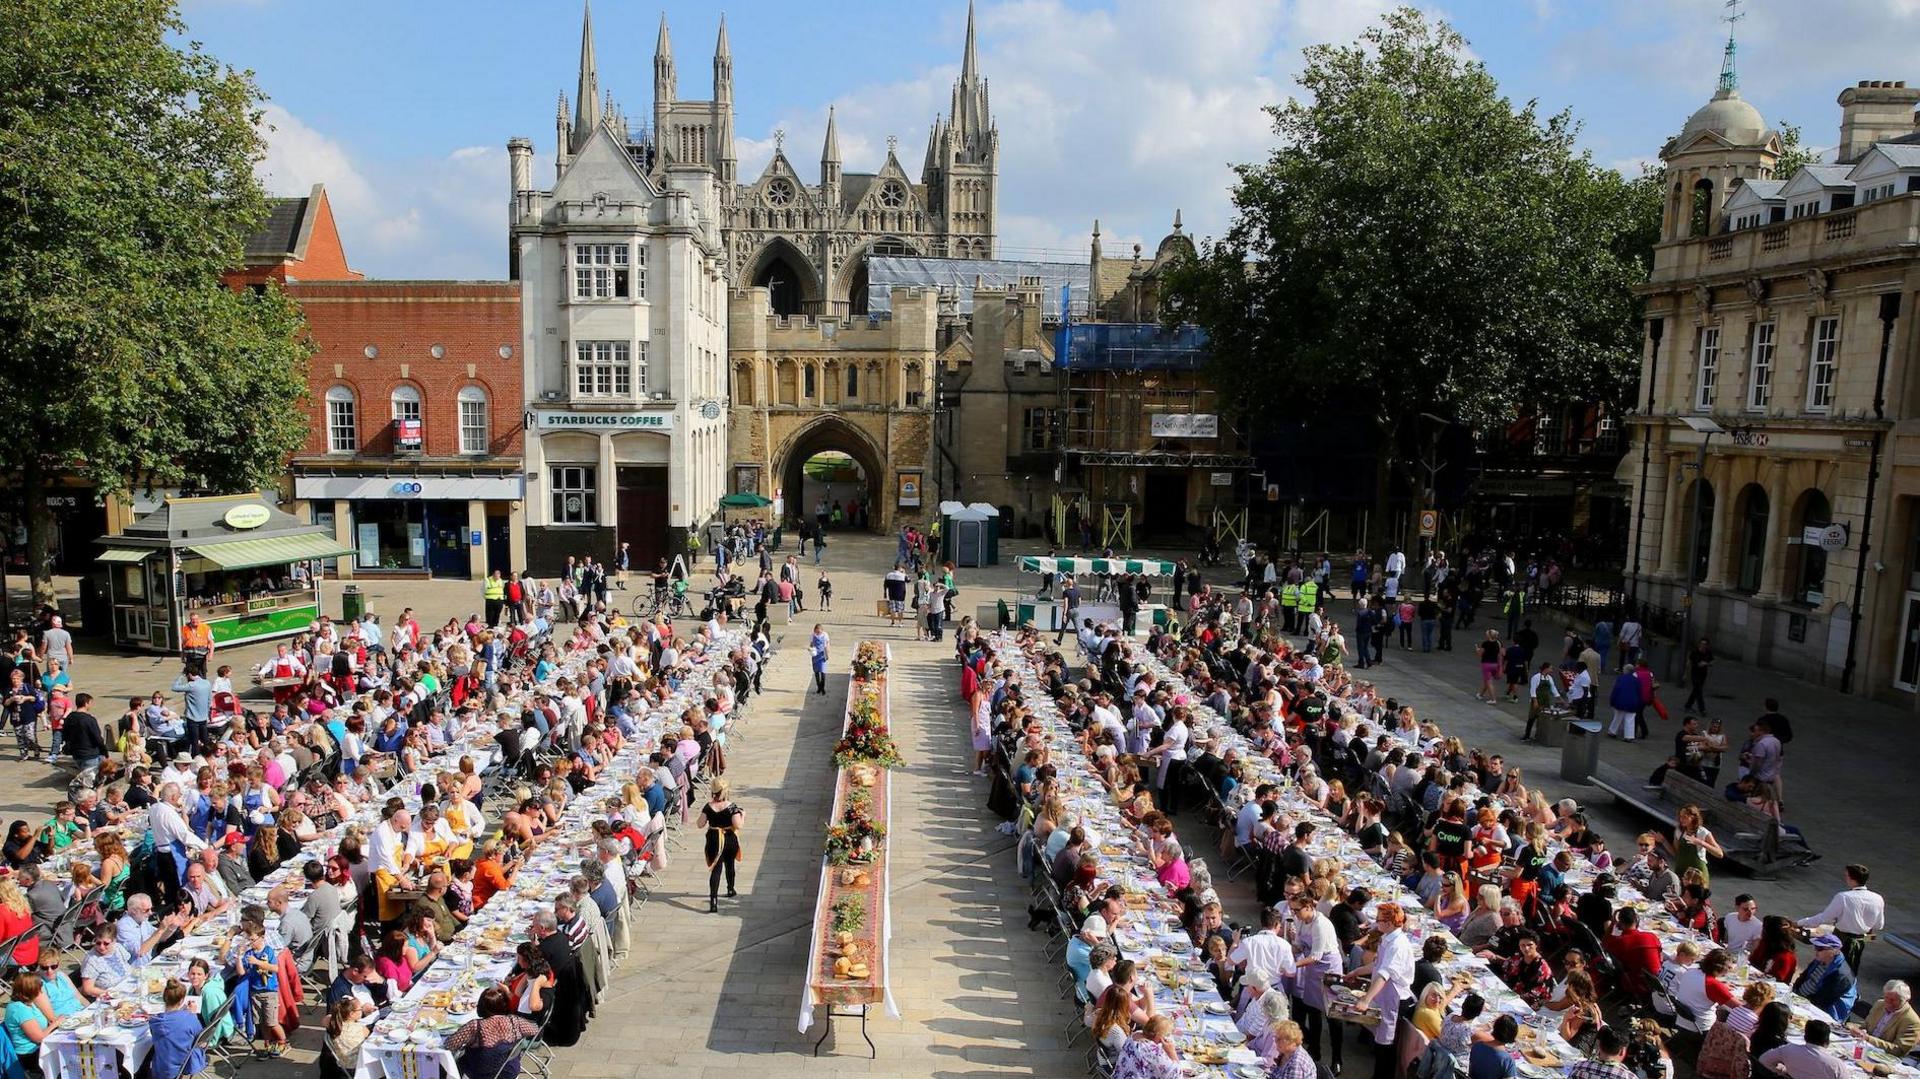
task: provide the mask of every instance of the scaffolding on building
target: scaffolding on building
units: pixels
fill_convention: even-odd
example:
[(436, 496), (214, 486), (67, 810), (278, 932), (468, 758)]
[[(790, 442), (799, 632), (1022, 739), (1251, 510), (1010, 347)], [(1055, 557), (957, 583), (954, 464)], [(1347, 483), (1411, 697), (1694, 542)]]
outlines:
[[(1053, 325), (1089, 315), (1089, 295), (1090, 270), (1088, 264), (1014, 260), (964, 259), (876, 255), (868, 258), (868, 310), (873, 316), (890, 311), (892, 287), (934, 288), (955, 301), (957, 314), (966, 315), (972, 313), (975, 288), (1010, 289), (1037, 294), (1043, 322)], [(1062, 288), (1066, 290), (1066, 318), (1062, 317)]]

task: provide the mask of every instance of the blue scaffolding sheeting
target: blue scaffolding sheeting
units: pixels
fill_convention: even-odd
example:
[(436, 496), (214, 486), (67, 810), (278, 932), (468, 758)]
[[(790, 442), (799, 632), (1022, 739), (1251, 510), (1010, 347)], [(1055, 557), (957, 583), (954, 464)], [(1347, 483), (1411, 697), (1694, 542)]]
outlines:
[(1208, 339), (1201, 327), (1189, 325), (1168, 329), (1156, 324), (1124, 323), (1065, 324), (1057, 331), (1055, 357), (1056, 366), (1070, 370), (1185, 370), (1203, 367), (1208, 359)]

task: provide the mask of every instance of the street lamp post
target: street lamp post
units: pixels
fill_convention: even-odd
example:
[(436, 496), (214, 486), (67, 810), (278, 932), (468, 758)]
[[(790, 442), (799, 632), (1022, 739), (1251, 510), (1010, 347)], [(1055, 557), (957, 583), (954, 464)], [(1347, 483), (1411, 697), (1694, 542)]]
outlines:
[(1685, 592), (1682, 636), (1676, 651), (1680, 668), (1678, 684), (1686, 688), (1690, 671), (1686, 658), (1692, 640), (1696, 582), (1703, 538), (1700, 519), (1705, 465), (1711, 438), (1725, 431), (1718, 423), (1708, 417), (1682, 417), (1682, 422), (1702, 436), (1695, 463), (1696, 481), (1692, 501), (1692, 535), (1685, 572), (1686, 588)]

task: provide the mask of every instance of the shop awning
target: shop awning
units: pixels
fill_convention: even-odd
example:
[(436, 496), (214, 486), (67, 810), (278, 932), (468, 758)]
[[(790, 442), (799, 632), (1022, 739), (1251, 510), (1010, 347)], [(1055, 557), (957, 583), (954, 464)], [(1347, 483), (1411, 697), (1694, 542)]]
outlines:
[(1020, 570), (1027, 572), (1052, 572), (1064, 574), (1131, 574), (1153, 576), (1172, 576), (1177, 570), (1175, 563), (1161, 560), (1057, 556), (1053, 557), (1023, 556), (1020, 560)]
[(117, 547), (104, 549), (96, 558), (96, 562), (113, 564), (113, 563), (136, 564), (144, 562), (154, 549), (149, 548), (136, 548)]
[(226, 569), (238, 569), (281, 564), (311, 559), (339, 557), (354, 554), (353, 549), (324, 534), (294, 535), (252, 538), (194, 545), (191, 549), (193, 553)]

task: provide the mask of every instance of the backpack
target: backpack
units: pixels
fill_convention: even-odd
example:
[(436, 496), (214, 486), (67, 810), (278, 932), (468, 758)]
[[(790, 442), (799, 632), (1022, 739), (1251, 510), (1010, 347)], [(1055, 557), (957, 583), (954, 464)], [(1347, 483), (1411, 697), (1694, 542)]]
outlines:
[(1460, 1071), (1457, 1059), (1451, 1050), (1437, 1040), (1429, 1042), (1412, 1067), (1410, 1079), (1460, 1079)]

